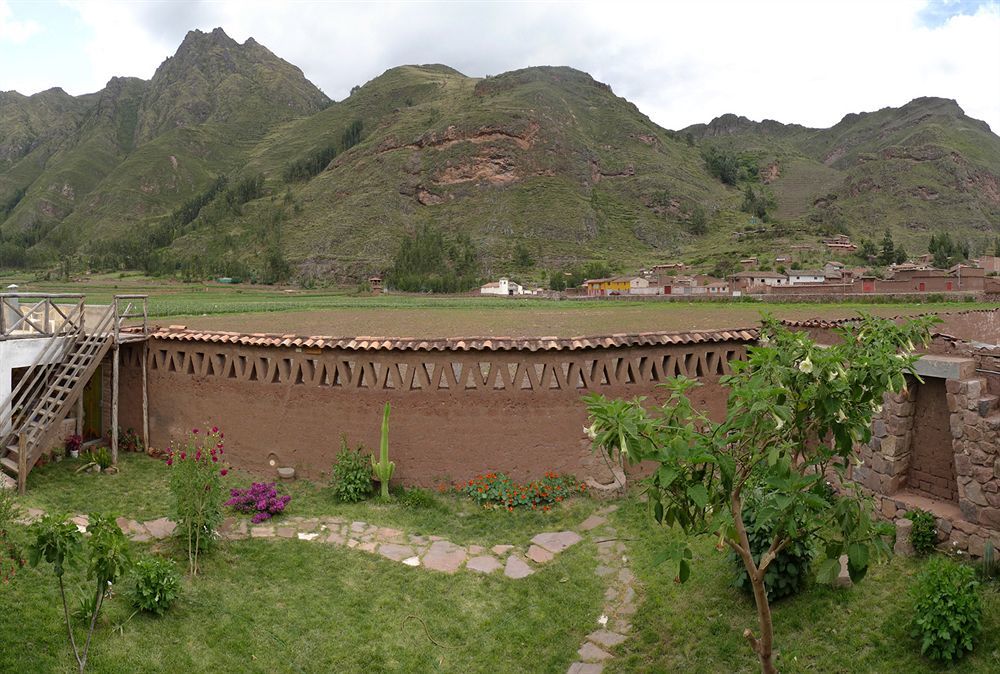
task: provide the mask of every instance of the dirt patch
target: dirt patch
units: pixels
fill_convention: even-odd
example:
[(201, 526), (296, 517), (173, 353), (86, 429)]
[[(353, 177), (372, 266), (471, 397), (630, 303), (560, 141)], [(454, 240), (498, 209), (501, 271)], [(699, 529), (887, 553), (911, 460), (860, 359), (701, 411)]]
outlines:
[(478, 145), (506, 141), (512, 142), (521, 149), (528, 149), (534, 144), (539, 128), (538, 122), (530, 122), (525, 130), (517, 130), (496, 126), (483, 126), (472, 132), (461, 131), (454, 125), (448, 127), (443, 133), (429, 132), (411, 143), (401, 144), (390, 138), (383, 142), (376, 151), (380, 153), (401, 149), (445, 149), (458, 143), (467, 142)]
[(496, 185), (509, 183), (518, 179), (513, 160), (508, 157), (496, 155), (486, 157), (480, 156), (470, 158), (459, 163), (449, 165), (438, 173), (433, 180), (436, 185), (451, 185), (473, 181), (484, 182)]
[(762, 169), (760, 173), (761, 180), (765, 184), (769, 184), (781, 176), (780, 165), (778, 162), (773, 162)]

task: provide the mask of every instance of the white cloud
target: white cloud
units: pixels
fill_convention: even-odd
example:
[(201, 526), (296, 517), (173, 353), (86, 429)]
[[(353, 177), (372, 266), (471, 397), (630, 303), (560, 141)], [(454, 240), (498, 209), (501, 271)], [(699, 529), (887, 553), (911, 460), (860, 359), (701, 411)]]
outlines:
[(22, 44), (41, 31), (41, 25), (32, 20), (18, 20), (14, 18), (14, 14), (9, 4), (6, 0), (0, 0), (0, 42), (9, 42), (15, 44)]
[[(240, 42), (251, 36), (299, 68), (332, 98), (344, 98), (351, 88), (400, 63), (445, 63), (476, 77), (533, 65), (569, 65), (592, 73), (663, 126), (678, 128), (728, 112), (814, 126), (830, 126), (847, 113), (900, 105), (920, 95), (953, 98), (969, 113), (1000, 131), (1000, 3), (989, 0), (928, 24), (926, 0), (804, 2), (800, 0), (688, 2), (386, 3), (269, 2), (221, 0), (217, 2), (121, 3), (85, 0), (71, 3), (93, 35), (85, 52), (93, 74), (88, 84), (96, 89), (115, 73), (150, 77), (158, 64), (174, 51), (189, 28), (208, 30), (219, 25)], [(80, 94), (78, 83), (69, 82), (65, 88)]]

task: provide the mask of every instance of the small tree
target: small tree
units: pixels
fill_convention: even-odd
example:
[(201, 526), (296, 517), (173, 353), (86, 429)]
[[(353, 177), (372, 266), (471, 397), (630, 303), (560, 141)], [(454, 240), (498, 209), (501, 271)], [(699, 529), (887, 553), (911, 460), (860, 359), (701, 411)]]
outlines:
[(221, 479), (228, 471), (223, 462), (224, 446), (223, 435), (217, 427), (202, 432), (198, 429), (193, 429), (183, 448), (168, 450), (167, 465), (171, 467), (170, 486), (173, 497), (174, 517), (177, 523), (177, 533), (184, 538), (187, 549), (190, 575), (197, 575), (200, 553), (210, 545), (216, 528), (223, 519), (222, 507), (224, 499), (224, 492)]
[(886, 229), (882, 240), (879, 261), (884, 265), (889, 265), (896, 262), (896, 254), (894, 242), (890, 231)]
[[(797, 540), (814, 539), (820, 543), (819, 581), (832, 582), (838, 576), (841, 555), (847, 554), (850, 577), (857, 582), (866, 574), (870, 558), (889, 552), (869, 513), (870, 503), (848, 479), (856, 443), (869, 441), (872, 415), (880, 409), (884, 393), (905, 388), (905, 374), (912, 371), (914, 342), (925, 342), (932, 319), (922, 318), (901, 326), (883, 319), (862, 315), (855, 328), (839, 329), (841, 343), (825, 348), (767, 318), (763, 323), (759, 346), (749, 348), (746, 361), (732, 361), (733, 374), (722, 379), (730, 393), (725, 421), (715, 422), (693, 408), (687, 392), (698, 383), (682, 377), (669, 381), (670, 399), (653, 413), (643, 407), (642, 400), (608, 400), (598, 394), (585, 397), (594, 444), (613, 460), (631, 464), (649, 460), (660, 464), (648, 480), (649, 503), (657, 523), (679, 527), (686, 535), (714, 535), (719, 550), (732, 549), (740, 557), (749, 577), (758, 613), (759, 636), (748, 629), (744, 632), (765, 673), (775, 672), (771, 610), (763, 578), (778, 553)], [(744, 493), (756, 485), (765, 487), (755, 517), (774, 531), (771, 545), (755, 559), (744, 523)], [(687, 539), (664, 549), (662, 558), (676, 565), (678, 583), (688, 580), (693, 554)], [(831, 474), (842, 482), (843, 497), (829, 500), (821, 492), (824, 480)]]
[(77, 648), (65, 594), (64, 577), (66, 569), (77, 560), (83, 549), (83, 537), (76, 526), (62, 517), (47, 515), (32, 526), (35, 538), (30, 551), (31, 566), (36, 566), (42, 561), (52, 564), (57, 577), (70, 643), (78, 664), (78, 671), (82, 673), (85, 668), (92, 637), (104, 598), (110, 586), (126, 572), (130, 565), (129, 542), (114, 520), (108, 516), (90, 514), (87, 532), (90, 536), (86, 546), (87, 556), (87, 577), (95, 582), (95, 597), (92, 606), (87, 637), (82, 651)]

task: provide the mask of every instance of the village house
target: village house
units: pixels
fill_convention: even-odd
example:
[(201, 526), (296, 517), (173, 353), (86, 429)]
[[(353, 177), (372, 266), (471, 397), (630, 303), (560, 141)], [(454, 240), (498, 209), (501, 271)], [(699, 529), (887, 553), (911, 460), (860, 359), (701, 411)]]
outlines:
[(480, 289), (480, 294), (485, 295), (490, 295), (507, 296), (529, 294), (525, 291), (524, 287), (506, 277), (501, 277), (498, 281), (485, 284)]
[(983, 268), (987, 275), (992, 274), (1000, 274), (1000, 256), (984, 255), (973, 261), (980, 267)]
[(815, 283), (824, 283), (826, 279), (825, 271), (812, 269), (813, 270), (790, 270), (787, 272), (788, 282), (789, 285), (797, 285)]
[(734, 274), (731, 278), (731, 285), (733, 289), (746, 290), (757, 288), (784, 286), (788, 285), (788, 278), (783, 274), (775, 272), (756, 270), (758, 271), (745, 271)]
[(602, 296), (628, 294), (632, 286), (632, 282), (635, 277), (611, 277), (609, 278), (589, 279), (584, 281), (588, 296)]

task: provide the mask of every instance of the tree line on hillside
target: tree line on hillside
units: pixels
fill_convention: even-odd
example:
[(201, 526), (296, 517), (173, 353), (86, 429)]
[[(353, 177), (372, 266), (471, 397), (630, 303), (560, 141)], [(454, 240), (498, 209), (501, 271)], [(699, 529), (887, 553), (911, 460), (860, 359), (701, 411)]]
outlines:
[(593, 261), (581, 266), (553, 270), (549, 271), (549, 288), (554, 291), (561, 291), (579, 287), (585, 280), (611, 277), (615, 272), (607, 263)]
[(394, 289), (407, 292), (457, 293), (467, 291), (480, 285), (480, 278), (478, 254), (469, 236), (463, 233), (449, 238), (439, 229), (430, 225), (420, 225), (414, 233), (403, 238), (386, 279), (387, 285)]

